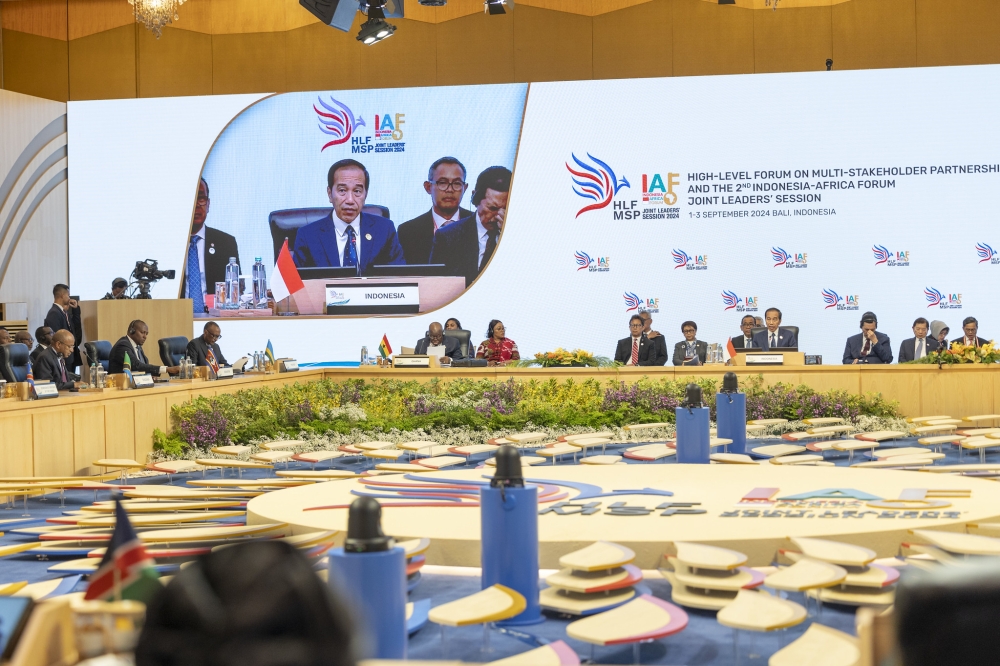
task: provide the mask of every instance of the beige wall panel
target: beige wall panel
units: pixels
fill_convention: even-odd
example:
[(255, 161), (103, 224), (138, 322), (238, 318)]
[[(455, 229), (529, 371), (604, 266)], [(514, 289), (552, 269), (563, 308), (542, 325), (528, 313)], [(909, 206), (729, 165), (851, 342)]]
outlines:
[[(436, 25), (400, 19), (391, 19), (391, 23), (399, 28), (392, 37), (374, 46), (365, 46), (355, 40), (356, 47), (361, 51), (360, 60), (362, 88), (377, 88), (429, 86), (436, 85)], [(360, 24), (357, 18), (350, 34), (355, 36)]]
[[(282, 92), (286, 90), (285, 79), (285, 36), (283, 32), (271, 33), (233, 34), (214, 35), (212, 40), (213, 62), (213, 94), (229, 94), (259, 92)], [(218, 21), (219, 6), (212, 9)]]
[(754, 25), (754, 54), (755, 72), (824, 71), (826, 59), (832, 57), (832, 7), (812, 7), (773, 11), (753, 11)]
[(355, 33), (346, 33), (318, 23), (285, 32), (286, 68), (286, 84), (289, 91), (356, 89), (361, 88), (361, 52), (364, 47), (355, 39)]
[(932, 66), (1000, 63), (1000, 3), (995, 0), (950, 0), (943, 2), (936, 0), (916, 0), (917, 66)]
[(101, 473), (102, 469), (90, 466), (92, 462), (106, 457), (105, 452), (105, 409), (103, 405), (97, 404), (73, 409), (73, 416), (74, 438), (73, 444), (74, 458), (74, 474), (87, 475)]
[(922, 408), (938, 414), (946, 414), (956, 418), (961, 418), (968, 415), (992, 413), (994, 405), (994, 371), (986, 368), (957, 368), (946, 366), (935, 373), (923, 373), (921, 379)]
[(911, 67), (916, 65), (916, 37), (915, 0), (854, 0), (833, 6), (833, 57), (835, 70), (877, 68)]
[[(56, 101), (66, 101), (68, 96), (68, 50), (67, 41), (4, 29), (2, 34), (4, 89)], [(8, 10), (4, 9), (4, 16)]]
[(700, 0), (673, 0), (673, 71), (675, 76), (752, 73), (754, 69), (754, 11), (733, 6), (712, 5)]
[(921, 385), (920, 374), (913, 372), (902, 372), (895, 368), (883, 370), (867, 371), (860, 373), (861, 379), (861, 393), (880, 393), (888, 400), (898, 401), (901, 413), (905, 416), (917, 416), (930, 413), (925, 411), (921, 398)]
[(656, 0), (652, 2), (593, 17), (593, 79), (654, 77), (673, 76), (673, 46), (672, 3), (668, 0)]
[(514, 19), (512, 15), (488, 16), (481, 11), (436, 25), (436, 65), (438, 85), (459, 85), (509, 83), (514, 81)]
[[(291, 30), (310, 25), (323, 25), (320, 21), (307, 10), (299, 4), (298, 0), (280, 0), (284, 7), (285, 17), (285, 30)], [(405, 10), (409, 11), (410, 7), (409, 2)]]
[[(139, 97), (150, 97), (200, 95), (211, 95), (213, 91), (212, 35), (169, 27), (164, 29), (163, 35), (158, 41), (149, 31), (142, 29), (137, 32), (139, 47), (138, 65), (139, 69)], [(191, 4), (190, 0), (181, 9), (185, 9)]]
[(32, 446), (33, 439), (32, 418), (31, 414), (6, 415), (0, 419), (0, 476), (29, 476), (34, 474)]
[[(67, 189), (65, 182), (58, 185), (39, 205), (21, 236), (0, 288), (0, 300), (28, 302), (29, 330), (33, 332), (35, 328), (42, 325), (45, 315), (52, 304), (52, 285), (60, 282), (68, 284)], [(67, 166), (64, 158), (44, 175), (39, 185), (43, 185), (55, 172)], [(53, 148), (65, 141), (57, 141), (50, 145), (36, 162), (45, 158)]]
[(166, 433), (168, 427), (167, 418), (167, 401), (163, 395), (136, 399), (134, 403), (135, 407), (134, 425), (135, 431), (135, 445), (136, 461), (145, 462), (148, 454), (152, 452), (152, 439), (151, 434), (156, 427)]
[(2, 9), (3, 29), (16, 31), (66, 41), (68, 37), (67, 28), (67, 0), (20, 0), (17, 2), (5, 3)]
[(844, 390), (855, 394), (859, 392), (861, 383), (859, 374), (839, 372), (834, 371), (832, 372), (826, 372), (802, 374), (800, 381), (819, 392), (834, 390)]
[(285, 30), (285, 4), (280, 0), (212, 0), (212, 31), (213, 35), (276, 32)]
[(131, 402), (121, 401), (109, 402), (105, 403), (105, 426), (106, 438), (105, 455), (109, 458), (117, 458), (134, 459), (136, 450), (135, 442), (134, 417), (134, 407)]
[(514, 80), (523, 82), (591, 79), (593, 75), (593, 32), (592, 19), (588, 17), (518, 5), (514, 15)]
[(34, 414), (32, 426), (34, 442), (34, 474), (40, 476), (72, 475), (75, 471), (74, 452), (73, 410), (69, 408), (56, 408)]
[(430, 7), (408, 2), (405, 5), (406, 19), (411, 20), (436, 24), (440, 24), (471, 15), (485, 15), (484, 10), (483, 0), (451, 0), (443, 7)]
[(77, 100), (131, 98), (136, 96), (136, 25), (130, 24), (69, 41), (70, 89), (70, 99)]
[[(212, 34), (213, 0), (187, 0), (178, 12), (179, 19), (170, 24), (171, 28), (180, 30), (200, 32), (208, 35)], [(165, 29), (164, 36), (167, 34)]]
[(67, 16), (68, 20), (68, 39), (72, 40), (110, 30), (123, 26), (133, 26), (135, 22), (133, 8), (127, 1), (115, 0), (68, 0)]

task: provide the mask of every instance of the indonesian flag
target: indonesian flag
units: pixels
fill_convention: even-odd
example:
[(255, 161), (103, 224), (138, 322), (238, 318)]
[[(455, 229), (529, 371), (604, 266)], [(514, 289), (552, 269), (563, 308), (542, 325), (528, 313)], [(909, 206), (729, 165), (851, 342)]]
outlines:
[(736, 356), (736, 351), (733, 343), (732, 338), (728, 338), (725, 346), (723, 350), (724, 361), (727, 362)]
[(277, 258), (271, 281), (271, 292), (276, 302), (296, 293), (304, 288), (304, 284), (300, 277), (288, 247), (288, 242), (286, 238)]
[(92, 574), (84, 599), (89, 600), (101, 599), (110, 600), (128, 599), (148, 602), (161, 587), (158, 574), (154, 567), (154, 562), (146, 553), (142, 542), (136, 534), (120, 501), (116, 500), (115, 509), (115, 527), (105, 553), (97, 570)]

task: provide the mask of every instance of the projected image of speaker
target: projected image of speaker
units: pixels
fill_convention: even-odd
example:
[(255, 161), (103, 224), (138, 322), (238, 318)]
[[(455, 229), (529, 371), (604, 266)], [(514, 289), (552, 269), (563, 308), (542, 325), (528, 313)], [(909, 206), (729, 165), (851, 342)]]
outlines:
[[(359, 0), (299, 0), (299, 4), (325, 24), (346, 32), (352, 28), (355, 15), (359, 8)], [(387, 0), (382, 9), (386, 18), (404, 18), (403, 0)]]

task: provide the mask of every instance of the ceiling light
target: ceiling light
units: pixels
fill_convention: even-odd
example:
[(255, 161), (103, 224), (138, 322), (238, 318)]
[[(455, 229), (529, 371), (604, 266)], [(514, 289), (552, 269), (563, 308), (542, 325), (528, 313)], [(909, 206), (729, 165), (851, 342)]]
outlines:
[(505, 5), (510, 4), (513, 8), (513, 0), (484, 0), (484, 11), (491, 15), (502, 15), (506, 13)]
[(430, 6), (435, 7), (444, 6), (447, 4), (447, 0), (418, 0), (418, 4), (425, 6)]
[(368, 20), (363, 23), (357, 36), (357, 40), (362, 42), (366, 45), (371, 45), (379, 42), (393, 35), (397, 28), (393, 25), (386, 22), (385, 17), (384, 8), (385, 0), (371, 0), (367, 7)]

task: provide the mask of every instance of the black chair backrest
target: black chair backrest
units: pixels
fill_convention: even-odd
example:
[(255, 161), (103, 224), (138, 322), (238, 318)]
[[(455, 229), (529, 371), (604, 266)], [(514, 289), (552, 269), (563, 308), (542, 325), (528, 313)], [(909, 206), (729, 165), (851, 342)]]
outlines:
[[(792, 331), (795, 335), (797, 340), (799, 334), (799, 326), (787, 326), (782, 324), (778, 327)], [(753, 327), (751, 334), (751, 336), (756, 336), (760, 332), (767, 331), (767, 327)]]
[[(286, 237), (291, 251), (294, 247), (297, 232), (299, 228), (323, 218), (331, 213), (332, 208), (328, 206), (323, 208), (303, 208), (272, 211), (269, 215), (269, 226), (272, 239), (275, 262)], [(374, 204), (366, 204), (362, 209), (363, 213), (378, 215), (389, 219), (389, 211), (387, 207)]]
[(160, 357), (164, 365), (171, 367), (178, 365), (180, 361), (185, 355), (187, 346), (189, 341), (186, 337), (179, 336), (164, 338), (158, 340), (158, 345)]
[(88, 358), (90, 362), (97, 361), (107, 372), (109, 365), (109, 359), (112, 347), (111, 342), (102, 340), (84, 342), (84, 347)]
[(471, 333), (469, 330), (457, 329), (458, 330), (444, 330), (444, 335), (447, 337), (454, 338), (459, 341), (460, 347), (466, 357), (470, 357), (474, 356), (474, 350), (470, 349)]
[(12, 344), (0, 345), (0, 374), (2, 378), (9, 382), (22, 382), (26, 381), (27, 375), (27, 368), (29, 361), (29, 352), (28, 348), (25, 344), (17, 343), (10, 343)]

